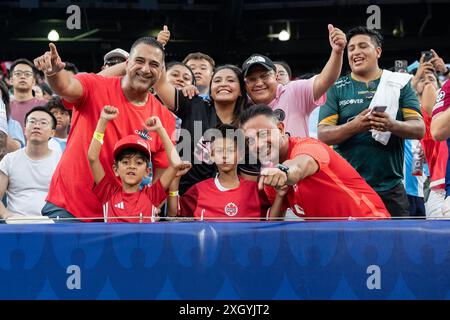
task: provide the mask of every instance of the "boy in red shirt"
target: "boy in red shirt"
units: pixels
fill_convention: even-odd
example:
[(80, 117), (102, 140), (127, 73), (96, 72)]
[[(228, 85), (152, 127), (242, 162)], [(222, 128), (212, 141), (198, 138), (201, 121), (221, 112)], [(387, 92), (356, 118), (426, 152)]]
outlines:
[(239, 139), (239, 134), (232, 125), (223, 124), (219, 128), (220, 134), (211, 138), (211, 157), (217, 168), (218, 172), (216, 178), (211, 178), (200, 182), (191, 187), (180, 199), (178, 209), (176, 200), (177, 192), (170, 192), (169, 203), (169, 216), (176, 216), (193, 217), (200, 220), (212, 219), (223, 220), (238, 220), (242, 219), (249, 220), (258, 220), (269, 217), (271, 211), (279, 213), (287, 188), (278, 190), (272, 207), (264, 192), (259, 190), (256, 182), (243, 179), (238, 176), (237, 170), (239, 160), (243, 154), (244, 139)]
[[(290, 184), (287, 196), (290, 208), (296, 215), (307, 218), (311, 217), (338, 218), (389, 218), (390, 216), (381, 199), (378, 195), (346, 160), (329, 147), (316, 139), (308, 138), (293, 138), (285, 134), (283, 123), (278, 120), (269, 106), (262, 105), (256, 105), (245, 110), (241, 115), (241, 124), (249, 141), (249, 147), (251, 151), (257, 153), (262, 163), (273, 163), (273, 167), (261, 169), (259, 184), (260, 189), (266, 188), (269, 198), (274, 198), (274, 189), (269, 187), (280, 188)], [(284, 210), (279, 210), (272, 215)]]
[(166, 192), (172, 180), (178, 175), (182, 175), (188, 171), (191, 165), (187, 162), (182, 162), (159, 118), (155, 116), (146, 120), (145, 126), (148, 131), (157, 133), (162, 141), (170, 164), (167, 170), (162, 174), (161, 178), (150, 187), (146, 186), (139, 190), (142, 179), (149, 174), (149, 166), (151, 154), (149, 143), (138, 135), (130, 135), (123, 138), (116, 143), (113, 154), (114, 158), (113, 170), (116, 176), (120, 177), (121, 183), (116, 179), (106, 175), (99, 157), (103, 142), (103, 138), (108, 121), (115, 119), (119, 113), (117, 108), (110, 106), (105, 106), (102, 111), (88, 151), (88, 157), (95, 184), (93, 191), (104, 206), (104, 219), (108, 222), (155, 222), (155, 210), (166, 198)]

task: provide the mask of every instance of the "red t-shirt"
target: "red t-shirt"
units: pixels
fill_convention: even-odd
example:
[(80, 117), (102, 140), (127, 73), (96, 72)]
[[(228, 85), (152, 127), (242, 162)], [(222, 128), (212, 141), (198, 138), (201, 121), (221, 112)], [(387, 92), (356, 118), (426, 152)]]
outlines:
[(421, 142), (424, 152), (427, 163), (429, 167), (430, 175), (430, 188), (445, 189), (445, 180), (446, 170), (448, 155), (448, 149), (446, 141), (437, 141), (432, 137), (430, 128), (431, 126), (431, 118), (422, 107), (422, 114), (426, 129), (425, 134)]
[(131, 222), (135, 223), (142, 222), (152, 222), (152, 214), (156, 207), (160, 205), (165, 200), (167, 196), (159, 180), (149, 187), (145, 185), (142, 190), (134, 193), (127, 193), (123, 192), (122, 186), (117, 179), (104, 177), (99, 184), (94, 187), (93, 191), (103, 205), (103, 210), (105, 221), (110, 222)]
[(240, 184), (237, 188), (225, 191), (218, 190), (213, 177), (193, 185), (180, 199), (180, 216), (200, 218), (200, 220), (217, 218), (221, 220), (230, 220), (244, 218), (266, 218), (271, 205), (264, 192), (258, 190), (257, 182), (240, 179)]
[[(435, 118), (439, 114), (446, 112), (450, 107), (450, 81), (447, 80), (442, 87), (438, 92), (435, 105), (434, 105), (432, 113), (432, 118)], [(446, 197), (450, 197), (450, 158), (447, 156), (446, 172), (445, 177), (445, 183)], [(447, 148), (447, 152), (450, 148), (450, 138), (447, 138), (446, 140)]]
[[(318, 172), (300, 181), (289, 189), (287, 196), (288, 205), (295, 214), (301, 217), (369, 217), (378, 217), (382, 218), (390, 216), (381, 199), (377, 194), (348, 162), (331, 148), (316, 139), (308, 138), (299, 138), (289, 137), (288, 159), (293, 159), (299, 155), (303, 154), (311, 156), (319, 165)], [(273, 203), (275, 196), (275, 189), (268, 187), (266, 191)]]
[(92, 190), (94, 183), (87, 156), (87, 152), (102, 109), (106, 105), (112, 105), (119, 109), (119, 114), (118, 118), (108, 123), (100, 156), (100, 160), (105, 171), (106, 177), (115, 177), (112, 169), (113, 161), (113, 149), (116, 142), (121, 138), (134, 133), (149, 139), (152, 155), (153, 168), (167, 168), (168, 162), (162, 141), (155, 132), (148, 133), (143, 126), (144, 121), (151, 116), (158, 116), (170, 137), (175, 129), (175, 119), (172, 113), (159, 102), (151, 93), (145, 106), (136, 106), (127, 101), (123, 93), (120, 82), (122, 77), (106, 78), (98, 75), (85, 73), (76, 75), (83, 87), (83, 96), (75, 103), (72, 115), (71, 128), (66, 148), (57, 167), (52, 179), (47, 200), (55, 205), (66, 209), (76, 217), (102, 217), (102, 206)]

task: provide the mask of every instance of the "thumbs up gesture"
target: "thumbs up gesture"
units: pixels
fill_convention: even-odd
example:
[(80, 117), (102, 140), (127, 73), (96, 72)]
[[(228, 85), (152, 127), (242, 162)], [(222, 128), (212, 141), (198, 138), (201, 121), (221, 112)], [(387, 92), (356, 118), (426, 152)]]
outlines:
[(339, 54), (343, 53), (347, 43), (347, 40), (345, 35), (341, 29), (335, 28), (332, 24), (328, 24), (329, 38), (330, 44), (332, 48), (332, 50)]
[(158, 33), (157, 40), (164, 48), (166, 44), (167, 44), (170, 38), (170, 31), (169, 31), (167, 26), (165, 25), (164, 25), (162, 30)]
[(35, 59), (34, 58), (34, 63), (37, 69), (43, 71), (46, 76), (50, 76), (55, 74), (63, 69), (64, 69), (65, 65), (62, 61), (57, 51), (56, 46), (52, 43), (49, 44), (50, 51), (46, 51), (43, 55)]

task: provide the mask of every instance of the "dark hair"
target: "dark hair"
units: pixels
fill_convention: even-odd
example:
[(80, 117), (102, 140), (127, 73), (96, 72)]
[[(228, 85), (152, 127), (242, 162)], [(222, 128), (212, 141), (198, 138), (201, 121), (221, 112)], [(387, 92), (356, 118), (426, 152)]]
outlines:
[(366, 35), (370, 37), (371, 39), (373, 44), (377, 47), (382, 47), (383, 37), (378, 31), (371, 29), (366, 28), (368, 27), (362, 26), (358, 26), (349, 30), (346, 35), (348, 43), (349, 43), (351, 38), (357, 35)]
[(79, 71), (75, 64), (70, 62), (67, 62), (66, 60), (64, 70), (73, 72), (75, 74), (79, 73)]
[(211, 78), (209, 93), (211, 101), (212, 101), (214, 105), (214, 101), (211, 95), (211, 86), (215, 75), (220, 71), (225, 69), (229, 69), (233, 71), (238, 79), (241, 93), (241, 96), (237, 98), (234, 108), (233, 113), (233, 119), (232, 124), (238, 127), (239, 125), (239, 119), (240, 115), (243, 111), (247, 105), (247, 94), (245, 84), (243, 77), (242, 72), (240, 68), (230, 64), (226, 64), (228, 65), (223, 65), (218, 67), (214, 72)]
[(10, 98), (8, 88), (6, 84), (2, 81), (0, 81), (0, 90), (2, 95), (2, 99), (6, 109), (7, 119), (9, 119), (10, 115)]
[(43, 93), (47, 93), (49, 95), (53, 95), (53, 92), (49, 85), (45, 82), (42, 82), (37, 85), (42, 89)]
[(276, 65), (277, 64), (281, 65), (285, 69), (288, 74), (289, 78), (292, 78), (292, 72), (290, 67), (287, 63), (287, 62), (280, 60), (281, 61), (276, 61), (272, 62)]
[(199, 52), (189, 53), (184, 59), (183, 62), (185, 65), (190, 60), (199, 60), (203, 59), (209, 62), (211, 66), (213, 71), (214, 71), (215, 67), (215, 62), (209, 55)]
[[(438, 88), (439, 90), (442, 86), (439, 76), (436, 71), (432, 71), (434, 72), (427, 72), (423, 73), (423, 76), (425, 76), (429, 74), (432, 74), (435, 78), (437, 82), (438, 87), (440, 88)], [(416, 69), (412, 72), (410, 72), (414, 75), (416, 74), (418, 69)], [(422, 77), (418, 79), (419, 81)]]
[(30, 114), (37, 111), (41, 111), (46, 113), (51, 117), (52, 123), (52, 129), (55, 130), (56, 128), (57, 121), (55, 117), (49, 110), (47, 107), (48, 106), (38, 106), (33, 108), (28, 112), (26, 113), (24, 123), (26, 126), (27, 119)]
[(32, 62), (27, 59), (23, 58), (22, 58), (15, 60), (11, 65), (9, 71), (10, 76), (11, 76), (16, 66), (20, 64), (28, 65), (32, 70), (34, 79), (36, 79), (36, 70)]
[(247, 122), (251, 119), (258, 116), (263, 115), (274, 120), (274, 121), (279, 122), (279, 120), (273, 111), (270, 107), (264, 104), (258, 104), (250, 107), (243, 112), (240, 117), (240, 121), (241, 125), (245, 124)]
[(227, 136), (229, 136), (230, 131), (234, 133), (238, 128), (232, 125), (228, 124), (220, 124), (216, 126), (216, 129), (220, 131), (220, 135), (219, 137), (213, 136), (211, 138), (211, 142), (212, 142), (217, 138), (227, 138)]
[(117, 154), (114, 160), (114, 164), (117, 166), (120, 161), (125, 158), (131, 158), (136, 155), (142, 158), (147, 164), (147, 166), (150, 162), (150, 160), (148, 156), (143, 152), (137, 149), (131, 148), (124, 148), (118, 153)]
[(173, 61), (166, 64), (166, 71), (167, 71), (173, 67), (179, 65), (184, 67), (188, 69), (192, 77), (192, 85), (196, 85), (195, 78), (195, 76), (191, 68), (185, 64), (181, 62), (177, 61)]
[(53, 96), (48, 102), (46, 108), (51, 112), (52, 109), (56, 109), (69, 113), (70, 117), (72, 116), (72, 110), (66, 109), (63, 103), (61, 98), (58, 96)]
[(164, 61), (165, 54), (164, 47), (153, 37), (141, 37), (135, 41), (131, 47), (130, 51), (130, 55), (131, 55), (133, 50), (137, 45), (141, 44), (145, 44), (156, 48), (161, 50), (163, 58)]
[(226, 139), (233, 138), (233, 140), (235, 144), (236, 147), (237, 145), (237, 150), (243, 151), (244, 149), (244, 143), (241, 144), (240, 141), (244, 142), (245, 138), (242, 129), (240, 129), (235, 126), (228, 124), (221, 124), (216, 127), (216, 129), (220, 131), (220, 135), (216, 136), (215, 135), (211, 136), (211, 141), (212, 145), (214, 143), (216, 139), (221, 139), (219, 138)]

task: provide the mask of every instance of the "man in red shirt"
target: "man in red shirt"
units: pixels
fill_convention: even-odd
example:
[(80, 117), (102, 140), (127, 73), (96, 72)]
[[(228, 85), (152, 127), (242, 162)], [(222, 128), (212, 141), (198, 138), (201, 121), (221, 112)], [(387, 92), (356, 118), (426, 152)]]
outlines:
[(55, 93), (61, 96), (64, 100), (73, 105), (71, 128), (66, 149), (52, 179), (46, 205), (41, 214), (51, 217), (87, 219), (88, 218), (102, 218), (102, 206), (91, 189), (94, 183), (87, 158), (87, 151), (101, 111), (105, 105), (115, 105), (124, 116), (112, 123), (106, 134), (100, 156), (100, 160), (105, 169), (105, 176), (115, 177), (111, 166), (114, 145), (122, 137), (137, 133), (149, 141), (152, 154), (152, 160), (154, 171), (154, 182), (158, 179), (168, 164), (162, 141), (156, 133), (145, 130), (144, 121), (153, 115), (159, 117), (170, 137), (173, 133), (175, 125), (175, 117), (148, 91), (159, 78), (164, 62), (164, 50), (154, 38), (145, 37), (137, 40), (130, 49), (130, 56), (126, 63), (126, 74), (122, 77), (107, 78), (93, 74), (78, 74), (74, 76), (64, 70), (64, 64), (59, 56), (54, 44), (50, 43), (50, 50), (34, 60), (36, 67), (45, 73), (47, 81)]
[[(223, 124), (219, 127), (220, 133), (211, 137), (211, 158), (217, 169), (217, 177), (207, 179), (194, 184), (180, 199), (180, 207), (178, 211), (178, 215), (186, 217), (193, 217), (200, 220), (213, 219), (225, 221), (235, 221), (241, 219), (252, 219), (257, 220), (268, 217), (269, 212), (278, 212), (272, 216), (279, 216), (286, 190), (279, 190), (271, 205), (264, 191), (258, 189), (257, 182), (244, 179), (238, 175), (238, 162), (243, 159), (244, 148), (244, 141), (241, 130), (237, 131), (232, 125)], [(170, 202), (174, 200), (169, 197), (169, 208), (175, 208)], [(169, 216), (173, 216), (177, 213), (169, 209)]]
[[(283, 123), (279, 121), (273, 113), (270, 107), (263, 105), (256, 105), (244, 111), (241, 117), (241, 124), (245, 132), (251, 151), (257, 153), (262, 163), (267, 165), (261, 171), (259, 182), (260, 190), (265, 186), (280, 188), (287, 184), (291, 186), (287, 195), (289, 206), (296, 215), (308, 218), (314, 217), (337, 218), (386, 218), (390, 216), (381, 199), (349, 163), (331, 148), (316, 139), (308, 138), (293, 138), (285, 134)], [(273, 198), (274, 190), (266, 187), (269, 198)]]

